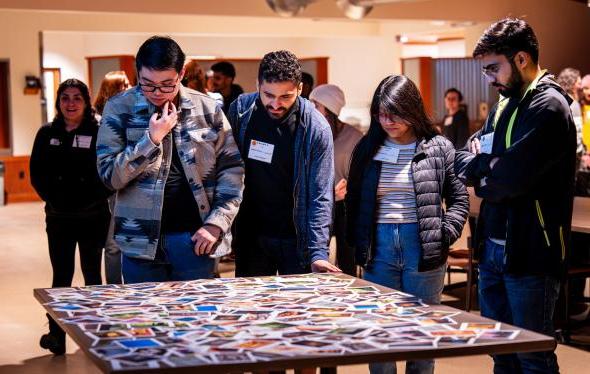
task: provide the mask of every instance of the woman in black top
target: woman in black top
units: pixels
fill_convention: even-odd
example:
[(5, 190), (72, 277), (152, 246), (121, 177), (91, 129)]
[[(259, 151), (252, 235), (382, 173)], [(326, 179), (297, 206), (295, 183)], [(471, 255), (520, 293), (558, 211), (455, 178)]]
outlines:
[[(34, 144), (31, 156), (30, 171), (33, 186), (41, 198), (45, 201), (46, 225), (49, 247), (49, 253), (53, 271), (52, 287), (67, 287), (71, 286), (75, 265), (75, 247), (79, 246), (81, 267), (86, 285), (101, 284), (101, 255), (107, 233), (110, 216), (107, 202), (107, 198), (110, 193), (98, 178), (96, 166), (96, 140), (98, 128), (90, 102), (88, 87), (82, 82), (75, 79), (68, 79), (58, 87), (55, 120), (39, 129)], [(50, 350), (56, 355), (65, 353), (65, 334), (49, 316), (50, 333), (42, 336), (40, 343), (42, 347)]]

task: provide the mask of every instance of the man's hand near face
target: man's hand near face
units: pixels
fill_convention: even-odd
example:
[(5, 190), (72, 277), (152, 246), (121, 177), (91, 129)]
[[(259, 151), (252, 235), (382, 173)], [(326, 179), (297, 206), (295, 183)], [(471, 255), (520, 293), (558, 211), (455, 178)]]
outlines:
[(161, 115), (158, 119), (159, 113), (154, 113), (150, 119), (149, 124), (149, 135), (151, 139), (154, 144), (159, 145), (164, 137), (166, 136), (177, 123), (177, 113), (176, 108), (174, 104), (170, 102), (166, 102), (163, 107)]

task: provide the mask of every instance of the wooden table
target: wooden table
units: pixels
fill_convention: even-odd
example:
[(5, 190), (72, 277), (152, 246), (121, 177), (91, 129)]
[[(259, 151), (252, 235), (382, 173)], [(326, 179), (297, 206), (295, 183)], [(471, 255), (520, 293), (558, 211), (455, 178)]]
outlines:
[[(501, 336), (489, 341), (494, 332), (485, 332), (488, 339), (473, 338), (473, 333), (487, 331), (465, 326), (466, 331), (458, 331), (462, 322), (485, 323), (493, 328), (495, 321), (444, 306), (415, 306), (416, 301), (410, 296), (402, 296), (390, 289), (341, 274), (335, 275), (305, 275), (286, 277), (240, 278), (127, 285), (115, 285), (62, 289), (34, 289), (34, 295), (47, 311), (104, 372), (218, 372), (266, 370), (357, 364), (372, 362), (550, 350), (555, 349), (556, 341), (552, 338), (501, 323), (501, 330), (521, 330), (513, 340)], [(250, 358), (244, 362), (231, 362), (243, 354), (224, 347), (232, 347), (232, 337), (264, 327), (259, 333), (270, 335), (242, 343), (242, 353)], [(146, 352), (155, 361), (167, 357), (174, 360), (175, 368), (160, 360), (150, 368), (127, 364), (124, 368), (115, 355), (126, 350), (123, 361), (133, 359), (139, 365), (147, 365)], [(260, 312), (244, 311), (255, 306), (272, 310), (273, 319), (260, 320)], [(65, 322), (67, 318), (81, 318), (88, 321), (79, 325)], [(221, 358), (221, 362), (202, 359), (194, 350), (205, 350), (202, 357)], [(151, 313), (157, 313), (159, 322), (142, 320)], [(281, 329), (296, 329), (296, 333), (285, 333), (274, 341)], [(145, 343), (156, 339), (161, 345), (146, 348)], [(450, 318), (455, 324), (443, 319), (445, 313), (458, 313)], [(265, 352), (257, 351), (258, 347), (272, 343), (269, 349)], [(98, 357), (97, 349), (102, 353), (113, 355), (110, 359)], [(109, 322), (91, 322), (97, 318), (104, 318), (108, 314)], [(387, 342), (393, 340), (406, 342), (406, 347)], [(149, 331), (159, 331), (160, 336), (146, 337)], [(405, 313), (422, 313), (413, 317), (399, 317)], [(88, 334), (103, 334), (96, 341)], [(132, 314), (138, 308), (144, 308), (144, 313)], [(473, 339), (470, 344), (461, 343), (461, 339)], [(120, 336), (139, 331), (139, 336)], [(106, 331), (115, 331), (113, 336), (105, 336)], [(408, 347), (410, 339), (419, 345)], [(170, 354), (186, 354), (185, 359)], [(422, 345), (431, 339), (437, 343)], [(236, 322), (235, 315), (239, 315), (242, 322)], [(337, 282), (352, 282), (345, 286)], [(280, 316), (289, 316), (279, 322)], [(144, 346), (136, 351), (134, 346)], [(310, 350), (302, 353), (296, 349)]]

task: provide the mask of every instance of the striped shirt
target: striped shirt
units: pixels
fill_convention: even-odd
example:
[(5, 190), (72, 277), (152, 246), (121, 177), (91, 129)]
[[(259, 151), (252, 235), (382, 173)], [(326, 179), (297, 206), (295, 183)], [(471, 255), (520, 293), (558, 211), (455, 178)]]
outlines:
[(386, 139), (383, 147), (391, 147), (399, 150), (397, 162), (393, 163), (389, 162), (383, 162), (377, 191), (377, 223), (410, 223), (417, 222), (417, 216), (416, 199), (411, 166), (411, 162), (415, 152), (416, 146), (416, 142), (405, 145), (398, 145)]

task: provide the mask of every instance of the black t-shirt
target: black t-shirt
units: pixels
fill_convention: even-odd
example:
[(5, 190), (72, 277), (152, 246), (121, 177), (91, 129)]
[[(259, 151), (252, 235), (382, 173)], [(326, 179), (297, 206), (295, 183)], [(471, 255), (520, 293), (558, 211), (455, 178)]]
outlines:
[(204, 224), (199, 214), (199, 209), (183, 169), (177, 150), (175, 142), (171, 138), (172, 146), (172, 159), (169, 174), (165, 184), (161, 224), (162, 232), (189, 232), (192, 234)]
[[(256, 100), (256, 108), (251, 117), (245, 136), (244, 149), (246, 169), (244, 199), (243, 206), (246, 211), (247, 221), (256, 222), (256, 234), (273, 237), (284, 238), (296, 238), (296, 233), (293, 218), (294, 201), (293, 190), (294, 164), (294, 144), (296, 129), (298, 125), (298, 101), (281, 120), (276, 120), (270, 117), (259, 99)], [(270, 163), (248, 158), (251, 140), (258, 141), (274, 145), (272, 158)]]

